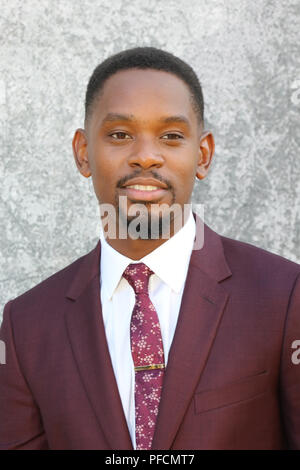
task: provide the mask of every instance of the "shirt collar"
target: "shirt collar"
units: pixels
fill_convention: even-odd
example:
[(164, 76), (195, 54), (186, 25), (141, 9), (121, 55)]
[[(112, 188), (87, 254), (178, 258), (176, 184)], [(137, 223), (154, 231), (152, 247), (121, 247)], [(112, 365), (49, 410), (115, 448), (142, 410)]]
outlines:
[(101, 282), (108, 298), (111, 298), (121, 279), (123, 273), (128, 264), (142, 262), (146, 264), (158, 277), (172, 288), (175, 292), (179, 293), (185, 281), (196, 232), (196, 224), (191, 210), (188, 219), (182, 228), (173, 236), (157, 248), (147, 255), (139, 260), (133, 260), (123, 255), (111, 247), (107, 242), (103, 234), (102, 227), (100, 227), (101, 253), (100, 269), (101, 275)]

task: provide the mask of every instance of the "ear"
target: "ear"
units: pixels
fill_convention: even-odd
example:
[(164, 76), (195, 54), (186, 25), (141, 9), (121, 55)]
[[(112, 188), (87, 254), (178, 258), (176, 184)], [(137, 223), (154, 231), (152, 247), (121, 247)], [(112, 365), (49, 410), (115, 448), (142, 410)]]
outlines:
[(199, 158), (197, 167), (196, 176), (200, 180), (206, 177), (212, 161), (212, 158), (214, 154), (215, 146), (213, 134), (209, 131), (205, 131), (200, 137), (199, 148)]
[(91, 176), (91, 172), (88, 159), (87, 142), (86, 134), (84, 129), (76, 129), (72, 142), (73, 153), (77, 168), (83, 176), (87, 178)]

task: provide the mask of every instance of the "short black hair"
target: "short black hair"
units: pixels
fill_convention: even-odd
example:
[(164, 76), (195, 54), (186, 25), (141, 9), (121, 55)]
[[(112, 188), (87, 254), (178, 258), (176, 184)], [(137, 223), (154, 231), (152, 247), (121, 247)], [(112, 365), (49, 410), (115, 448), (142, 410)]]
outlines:
[(197, 76), (192, 67), (182, 60), (169, 52), (153, 47), (136, 47), (119, 52), (109, 57), (97, 66), (91, 76), (86, 90), (85, 107), (85, 124), (92, 113), (93, 104), (96, 98), (100, 97), (104, 82), (112, 75), (119, 71), (133, 68), (162, 70), (174, 74), (186, 83), (189, 88), (191, 95), (191, 102), (198, 119), (199, 124), (203, 124), (204, 118), (204, 103), (201, 85)]

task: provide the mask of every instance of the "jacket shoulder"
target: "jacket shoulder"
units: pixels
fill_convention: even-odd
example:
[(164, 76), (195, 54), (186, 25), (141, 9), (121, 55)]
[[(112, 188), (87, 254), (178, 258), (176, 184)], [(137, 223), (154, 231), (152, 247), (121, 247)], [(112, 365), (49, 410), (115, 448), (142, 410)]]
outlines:
[(31, 308), (44, 303), (45, 305), (53, 303), (53, 301), (65, 297), (68, 288), (71, 282), (79, 271), (84, 268), (85, 265), (89, 265), (89, 263), (94, 257), (95, 252), (99, 244), (98, 242), (97, 246), (87, 253), (78, 258), (68, 265), (51, 275), (20, 295), (11, 300), (15, 310), (21, 307), (23, 311), (28, 307)]
[(300, 266), (299, 264), (279, 255), (248, 243), (221, 236), (224, 250), (224, 254), (230, 265), (233, 269), (250, 271), (255, 269), (255, 272), (265, 276), (267, 275), (271, 278), (277, 275), (283, 276), (287, 274), (292, 276), (296, 276), (300, 274)]

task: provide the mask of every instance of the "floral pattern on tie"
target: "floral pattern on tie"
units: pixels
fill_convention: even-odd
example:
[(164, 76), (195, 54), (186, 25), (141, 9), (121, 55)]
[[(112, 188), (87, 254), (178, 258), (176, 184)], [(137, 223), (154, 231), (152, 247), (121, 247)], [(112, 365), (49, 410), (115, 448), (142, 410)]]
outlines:
[[(164, 353), (160, 327), (157, 313), (150, 299), (148, 289), (149, 279), (153, 271), (143, 263), (137, 263), (135, 264), (130, 264), (125, 270), (123, 274), (135, 292), (135, 303), (132, 314), (130, 328), (131, 349), (134, 365), (135, 367), (156, 364), (164, 364)], [(156, 419), (158, 412), (162, 388), (164, 369), (135, 371), (135, 410), (136, 432), (136, 446), (137, 450), (147, 450), (151, 449), (155, 426)]]

